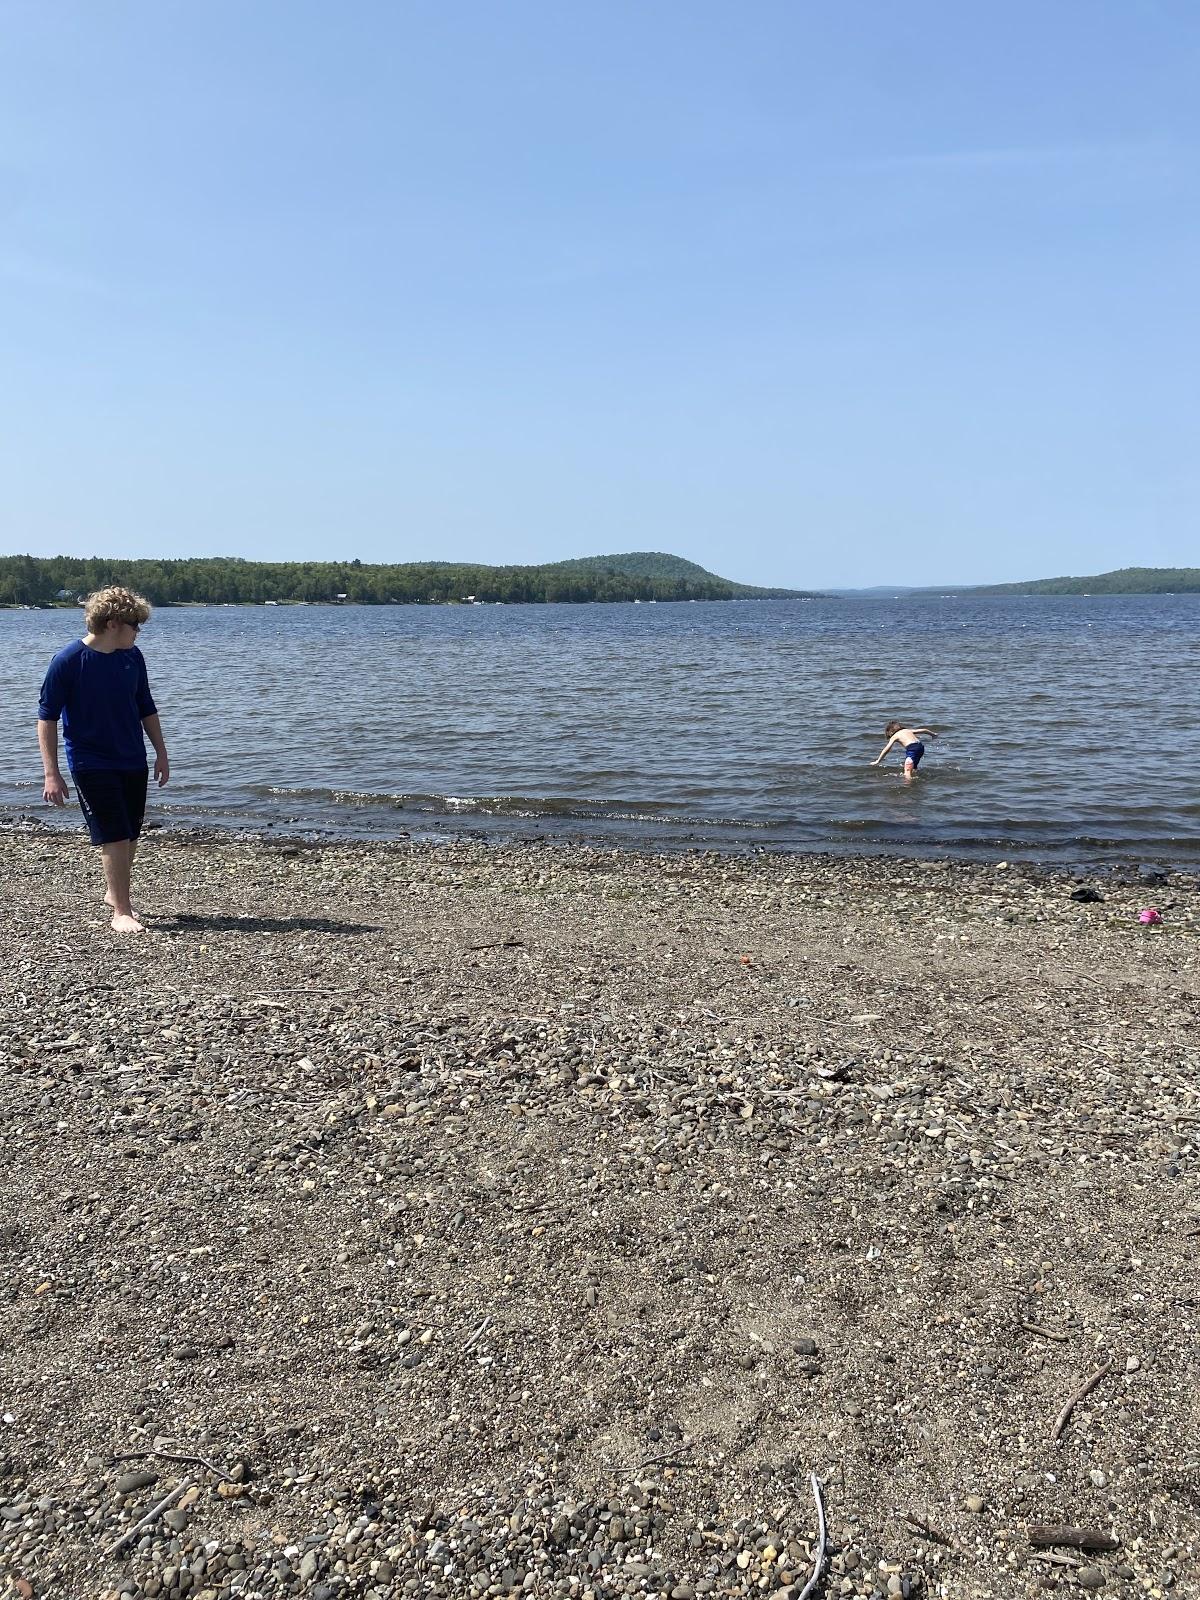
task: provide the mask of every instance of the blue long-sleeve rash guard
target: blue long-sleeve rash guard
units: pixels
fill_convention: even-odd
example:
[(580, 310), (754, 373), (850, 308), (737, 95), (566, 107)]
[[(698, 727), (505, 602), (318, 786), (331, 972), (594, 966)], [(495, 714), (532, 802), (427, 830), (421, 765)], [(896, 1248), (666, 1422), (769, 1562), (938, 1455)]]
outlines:
[(150, 691), (144, 658), (137, 647), (100, 653), (78, 640), (54, 655), (40, 691), (39, 720), (55, 722), (61, 717), (68, 765), (72, 772), (105, 770), (132, 771), (148, 766), (142, 719), (158, 713)]

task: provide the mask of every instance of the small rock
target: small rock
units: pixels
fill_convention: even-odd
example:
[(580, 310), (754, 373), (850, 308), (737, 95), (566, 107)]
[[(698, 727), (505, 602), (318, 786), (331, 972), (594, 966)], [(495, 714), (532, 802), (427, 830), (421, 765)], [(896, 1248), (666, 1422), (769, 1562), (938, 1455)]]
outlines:
[(118, 1495), (126, 1496), (158, 1482), (158, 1473), (149, 1469), (144, 1469), (126, 1474), (116, 1480), (115, 1490)]
[(971, 1494), (965, 1497), (964, 1503), (966, 1511), (976, 1514), (981, 1513), (984, 1509), (984, 1498), (977, 1494)]
[(1105, 1576), (1100, 1568), (1093, 1566), (1086, 1566), (1078, 1569), (1076, 1576), (1076, 1580), (1081, 1587), (1091, 1590), (1098, 1590), (1105, 1585)]

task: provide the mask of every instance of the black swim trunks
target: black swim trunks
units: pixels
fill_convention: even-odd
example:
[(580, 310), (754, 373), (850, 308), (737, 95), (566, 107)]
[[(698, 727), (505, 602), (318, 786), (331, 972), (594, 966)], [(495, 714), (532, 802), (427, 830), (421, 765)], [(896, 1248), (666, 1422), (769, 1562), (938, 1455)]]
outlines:
[(923, 742), (918, 741), (905, 746), (905, 761), (911, 760), (914, 771), (918, 767), (921, 759), (926, 751)]
[(149, 772), (144, 767), (136, 770), (96, 770), (71, 773), (93, 846), (137, 838), (143, 825)]

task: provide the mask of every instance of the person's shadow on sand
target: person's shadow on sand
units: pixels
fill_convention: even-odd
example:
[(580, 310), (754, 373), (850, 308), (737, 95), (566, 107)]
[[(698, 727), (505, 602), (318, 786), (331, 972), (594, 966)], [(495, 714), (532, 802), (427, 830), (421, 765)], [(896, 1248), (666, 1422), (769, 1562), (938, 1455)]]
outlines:
[(198, 930), (243, 933), (278, 933), (311, 932), (343, 934), (377, 933), (383, 930), (376, 925), (363, 924), (321, 917), (262, 917), (250, 915), (212, 915), (179, 913), (172, 917), (155, 917), (152, 924), (157, 931), (183, 931)]

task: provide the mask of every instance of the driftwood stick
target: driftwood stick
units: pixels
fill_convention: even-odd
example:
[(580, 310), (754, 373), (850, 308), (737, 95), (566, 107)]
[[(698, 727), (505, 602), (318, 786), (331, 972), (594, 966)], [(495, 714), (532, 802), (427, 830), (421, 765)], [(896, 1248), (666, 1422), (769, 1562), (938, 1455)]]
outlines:
[(1049, 1525), (1030, 1525), (1028, 1532), (1029, 1543), (1035, 1548), (1042, 1549), (1053, 1546), (1064, 1546), (1094, 1552), (1111, 1552), (1120, 1548), (1120, 1540), (1116, 1537), (1097, 1530), (1077, 1527)]
[(1019, 1325), (1023, 1330), (1057, 1342), (1067, 1342), (1070, 1336), (1063, 1332), (1047, 1328), (1037, 1323), (1023, 1320)]
[(186, 1477), (173, 1490), (148, 1511), (109, 1548), (107, 1555), (111, 1557), (119, 1554), (146, 1528), (152, 1524), (193, 1486), (194, 1478)]
[(235, 1481), (230, 1475), (204, 1458), (198, 1456), (178, 1454), (152, 1450), (119, 1454), (112, 1457), (113, 1464), (138, 1459), (154, 1458), (175, 1463), (198, 1465), (202, 1466), (224, 1481), (229, 1482)]
[(678, 1461), (677, 1457), (690, 1451), (695, 1447), (690, 1444), (683, 1444), (676, 1450), (645, 1458), (637, 1464), (635, 1470), (640, 1471), (650, 1465), (668, 1464), (675, 1465), (688, 1465), (690, 1464)]
[(464, 1352), (469, 1351), (487, 1329), (491, 1323), (492, 1319), (489, 1313), (482, 1321), (464, 1343)]
[(1081, 1564), (1077, 1558), (1050, 1550), (1034, 1551), (1030, 1556), (1030, 1561), (1039, 1561), (1071, 1568), (1078, 1568)]
[(644, 1458), (635, 1463), (617, 1466), (611, 1470), (622, 1472), (640, 1472), (648, 1467), (659, 1465), (688, 1466), (692, 1464), (678, 1459), (695, 1447), (690, 1444), (684, 1444), (674, 1450)]
[(695, 1445), (683, 1444), (676, 1450), (645, 1458), (635, 1463), (615, 1463), (608, 1469), (613, 1473), (635, 1473), (653, 1465), (669, 1465), (684, 1468), (692, 1468), (695, 1464), (679, 1459), (680, 1456), (692, 1450)]
[(1066, 1402), (1055, 1421), (1050, 1437), (1051, 1442), (1058, 1441), (1076, 1405), (1090, 1393), (1102, 1379), (1112, 1371), (1115, 1362), (1111, 1359), (1094, 1371), (1084, 1383)]
[(525, 941), (515, 938), (508, 938), (500, 941), (475, 945), (466, 947), (467, 952), (475, 952), (496, 949), (502, 949), (520, 947), (524, 946)]
[(812, 1575), (798, 1595), (797, 1600), (809, 1600), (816, 1590), (820, 1582), (825, 1562), (827, 1541), (825, 1516), (819, 1481), (815, 1473), (810, 1473), (810, 1482), (816, 1505), (818, 1525), (818, 1547)]

